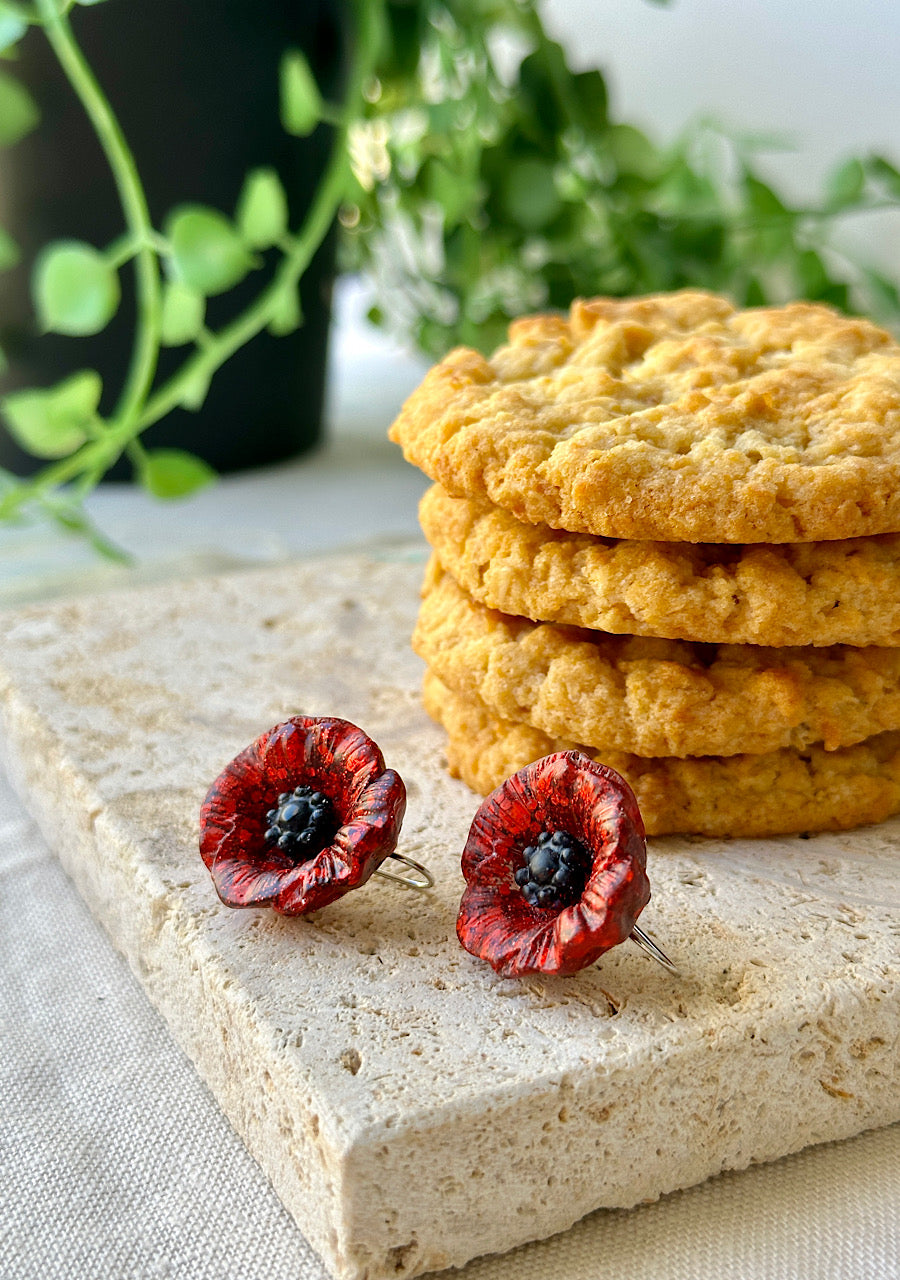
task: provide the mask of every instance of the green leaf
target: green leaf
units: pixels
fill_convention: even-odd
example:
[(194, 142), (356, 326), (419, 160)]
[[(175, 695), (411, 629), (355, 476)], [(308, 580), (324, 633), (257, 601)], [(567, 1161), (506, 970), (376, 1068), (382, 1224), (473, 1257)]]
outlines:
[(0, 3), (0, 53), (7, 51), (24, 35), (28, 27), (28, 22), (17, 6), (5, 3)]
[(305, 55), (299, 49), (288, 49), (283, 56), (280, 65), (280, 113), (283, 128), (292, 136), (305, 137), (313, 131), (322, 118), (323, 103), (317, 84)]
[(81, 370), (52, 388), (19, 391), (6, 396), (0, 404), (8, 429), (16, 441), (35, 457), (54, 459), (68, 456), (86, 441), (96, 420), (103, 382), (94, 370)]
[(167, 220), (166, 233), (170, 242), (178, 278), (190, 289), (206, 297), (224, 292), (239, 282), (254, 264), (254, 260), (237, 231), (227, 218), (216, 210), (201, 205), (187, 205), (175, 210)]
[(378, 34), (381, 42), (380, 63), (388, 77), (414, 84), (422, 48), (420, 38), (420, 27), (421, 15), (417, 5), (389, 4), (384, 9), (384, 19)]
[(140, 481), (143, 487), (156, 498), (167, 500), (185, 497), (212, 483), (217, 477), (215, 471), (202, 459), (186, 451), (175, 449), (157, 449), (146, 453), (140, 466)]
[(269, 332), (274, 336), (285, 336), (295, 331), (302, 323), (302, 314), (297, 286), (288, 286), (281, 289), (276, 303), (276, 309), (267, 327)]
[(743, 178), (744, 188), (750, 208), (758, 216), (764, 218), (782, 218), (790, 212), (780, 198), (771, 187), (764, 183), (749, 171), (745, 171)]
[(552, 166), (541, 159), (529, 157), (512, 163), (506, 174), (502, 195), (506, 211), (511, 220), (526, 231), (533, 232), (544, 228), (559, 212), (562, 207), (562, 202), (554, 181)]
[(747, 204), (745, 215), (752, 224), (752, 248), (745, 251), (745, 256), (759, 263), (773, 263), (795, 253), (794, 232), (797, 215), (785, 205), (774, 190), (749, 172), (745, 172), (743, 183)]
[(39, 256), (34, 267), (32, 282), (34, 300), (40, 322), (45, 330), (73, 336), (91, 335), (101, 331), (116, 312), (120, 298), (118, 275), (103, 255), (90, 245), (79, 241), (62, 241), (49, 245)]
[(0, 271), (4, 271), (13, 267), (20, 261), (21, 254), (18, 245), (4, 229), (0, 227)]
[(832, 285), (832, 280), (819, 254), (810, 249), (802, 252), (798, 255), (795, 265), (803, 296), (810, 300), (819, 300)]
[(179, 280), (169, 280), (164, 286), (162, 302), (161, 339), (163, 345), (178, 346), (194, 341), (203, 327), (205, 312), (205, 302), (203, 296), (191, 290)]
[(850, 307), (850, 295), (849, 284), (842, 282), (834, 282), (822, 290), (816, 300), (826, 303), (843, 311), (848, 311)]
[(539, 143), (550, 147), (569, 122), (565, 108), (558, 100), (556, 84), (569, 82), (571, 74), (566, 63), (564, 51), (558, 43), (548, 40), (522, 60), (519, 70), (519, 90), (517, 96), (518, 130)]
[(742, 301), (744, 306), (749, 307), (761, 306), (766, 305), (768, 299), (762, 285), (756, 276), (751, 275), (748, 279), (744, 288)]
[(881, 181), (893, 197), (900, 199), (900, 171), (884, 157), (878, 156), (871, 156), (867, 163), (867, 167), (873, 178)]
[(481, 192), (481, 185), (477, 177), (462, 174), (452, 169), (442, 160), (432, 159), (427, 162), (423, 175), (426, 198), (438, 204), (443, 214), (445, 228), (452, 229), (478, 208)]
[(606, 137), (615, 163), (620, 173), (632, 174), (646, 180), (652, 180), (657, 177), (664, 171), (665, 163), (658, 150), (646, 135), (630, 125), (620, 124), (611, 127), (607, 132)]
[(849, 159), (836, 167), (827, 178), (825, 191), (826, 206), (829, 210), (836, 211), (856, 206), (865, 188), (865, 173), (862, 163), (856, 159)]
[(682, 160), (673, 167), (645, 202), (645, 206), (661, 216), (690, 219), (711, 218), (722, 219), (724, 215), (722, 201), (713, 183), (707, 178), (696, 173)]
[(608, 97), (605, 81), (600, 71), (591, 69), (572, 76), (572, 86), (575, 92), (583, 121), (586, 127), (592, 131), (599, 129), (607, 121)]
[(28, 90), (17, 80), (4, 72), (0, 72), (0, 146), (10, 146), (28, 134), (39, 123), (40, 115), (38, 107)]
[(201, 370), (186, 377), (179, 387), (179, 405), (189, 411), (196, 412), (201, 408), (207, 396), (211, 380), (211, 375), (205, 371)]
[(258, 249), (264, 249), (276, 244), (288, 230), (288, 204), (286, 194), (276, 171), (271, 168), (260, 168), (248, 173), (239, 198), (236, 214), (238, 230), (247, 244)]

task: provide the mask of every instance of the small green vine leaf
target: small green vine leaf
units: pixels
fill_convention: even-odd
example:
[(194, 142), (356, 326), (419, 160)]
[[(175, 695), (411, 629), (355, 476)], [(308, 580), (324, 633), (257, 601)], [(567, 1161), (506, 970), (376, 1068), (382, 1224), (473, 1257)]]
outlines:
[(283, 56), (280, 65), (280, 114), (283, 127), (291, 135), (300, 137), (309, 136), (323, 117), (323, 102), (316, 82), (305, 55), (299, 49), (288, 49)]
[(166, 229), (178, 278), (191, 290), (207, 297), (227, 291), (240, 281), (254, 265), (254, 260), (236, 229), (224, 215), (214, 209), (198, 205), (190, 205), (177, 208), (168, 219)]
[(28, 90), (17, 80), (4, 72), (0, 72), (0, 146), (10, 146), (17, 142), (35, 128), (40, 118), (39, 108)]
[(91, 245), (78, 241), (60, 241), (45, 248), (36, 260), (32, 281), (33, 296), (40, 323), (45, 330), (72, 336), (84, 336), (100, 332), (116, 313), (120, 299), (120, 289), (117, 273), (102, 254)]
[(207, 463), (197, 456), (186, 451), (175, 449), (157, 449), (145, 453), (140, 466), (139, 479), (144, 488), (155, 497), (161, 499), (176, 499), (185, 497), (214, 482), (217, 477), (216, 473)]
[(260, 168), (249, 173), (244, 183), (238, 203), (236, 214), (237, 227), (246, 243), (255, 249), (265, 249), (279, 242), (288, 229), (288, 204), (286, 194), (276, 171), (271, 168)]
[(211, 375), (202, 370), (184, 376), (179, 385), (179, 393), (178, 404), (189, 411), (196, 412), (202, 407), (208, 393), (211, 380)]
[(277, 337), (285, 336), (293, 332), (302, 325), (302, 313), (299, 298), (299, 294), (296, 286), (284, 286), (278, 295), (275, 308), (268, 326), (268, 332)]
[(16, 6), (5, 3), (0, 3), (0, 54), (12, 48), (25, 33), (28, 27), (28, 22)]
[(196, 293), (178, 280), (170, 280), (164, 285), (162, 302), (161, 341), (165, 346), (178, 346), (194, 341), (203, 327), (205, 312), (205, 302), (202, 294)]
[(81, 370), (51, 388), (25, 390), (7, 395), (0, 404), (8, 428), (14, 439), (34, 456), (44, 459), (55, 459), (69, 456), (86, 441), (95, 422), (102, 389), (102, 380), (94, 370)]

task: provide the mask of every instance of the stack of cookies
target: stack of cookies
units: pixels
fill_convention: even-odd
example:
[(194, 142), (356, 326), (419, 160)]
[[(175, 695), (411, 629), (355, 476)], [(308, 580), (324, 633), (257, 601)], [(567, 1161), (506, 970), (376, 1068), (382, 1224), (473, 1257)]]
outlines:
[(534, 758), (575, 746), (621, 772), (634, 788), (650, 834), (758, 835), (849, 828), (900, 812), (900, 345), (875, 325), (811, 304), (741, 310), (707, 292), (686, 291), (635, 299), (577, 301), (567, 317), (540, 315), (513, 323), (508, 342), (490, 358), (458, 349), (433, 369), (404, 407), (390, 435), (435, 482), (419, 512), (433, 554), (413, 643), (427, 665), (425, 707), (446, 728), (450, 769), (484, 794)]

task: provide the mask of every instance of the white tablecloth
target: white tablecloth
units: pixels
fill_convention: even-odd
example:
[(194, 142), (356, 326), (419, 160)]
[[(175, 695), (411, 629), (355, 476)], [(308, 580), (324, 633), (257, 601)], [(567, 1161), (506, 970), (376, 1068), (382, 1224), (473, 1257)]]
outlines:
[[(5, 781), (0, 780), (0, 1278), (20, 1280), (325, 1280), (326, 1274), (121, 960), (90, 916)], [(1, 531), (0, 605), (123, 583), (272, 561), (366, 541), (416, 536), (415, 506), (425, 483), (383, 439), (383, 428), (419, 370), (399, 358), (387, 369), (383, 350), (358, 333), (336, 343), (330, 445), (308, 459), (265, 472), (230, 479), (182, 507), (161, 507), (124, 488), (103, 490), (91, 507), (110, 534), (142, 558), (133, 571), (98, 564), (75, 544), (66, 547), (42, 531)], [(596, 1213), (561, 1237), (468, 1265), (465, 1280), (869, 1280), (900, 1278), (900, 1125), (712, 1181), (637, 1210)]]

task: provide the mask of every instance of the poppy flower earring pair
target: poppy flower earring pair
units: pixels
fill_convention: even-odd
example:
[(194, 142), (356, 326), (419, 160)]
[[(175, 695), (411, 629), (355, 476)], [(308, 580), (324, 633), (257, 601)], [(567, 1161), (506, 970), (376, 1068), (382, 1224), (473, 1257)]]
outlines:
[[(483, 802), (473, 821), (461, 861), (466, 883), (456, 930), (461, 944), (506, 977), (535, 972), (567, 974), (576, 972), (628, 937), (668, 968), (675, 967), (635, 923), (650, 896), (643, 825), (634, 795), (620, 775), (575, 751), (556, 753), (521, 770)], [(232, 907), (267, 906), (284, 915), (298, 915), (319, 909), (378, 874), (422, 890), (435, 883), (427, 868), (395, 851), (406, 806), (405, 785), (397, 772), (386, 768), (379, 746), (357, 726), (339, 718), (296, 716), (266, 732), (230, 762), (209, 789), (200, 814), (200, 851), (221, 901)], [(404, 865), (407, 873), (397, 876), (380, 869), (389, 857)]]

